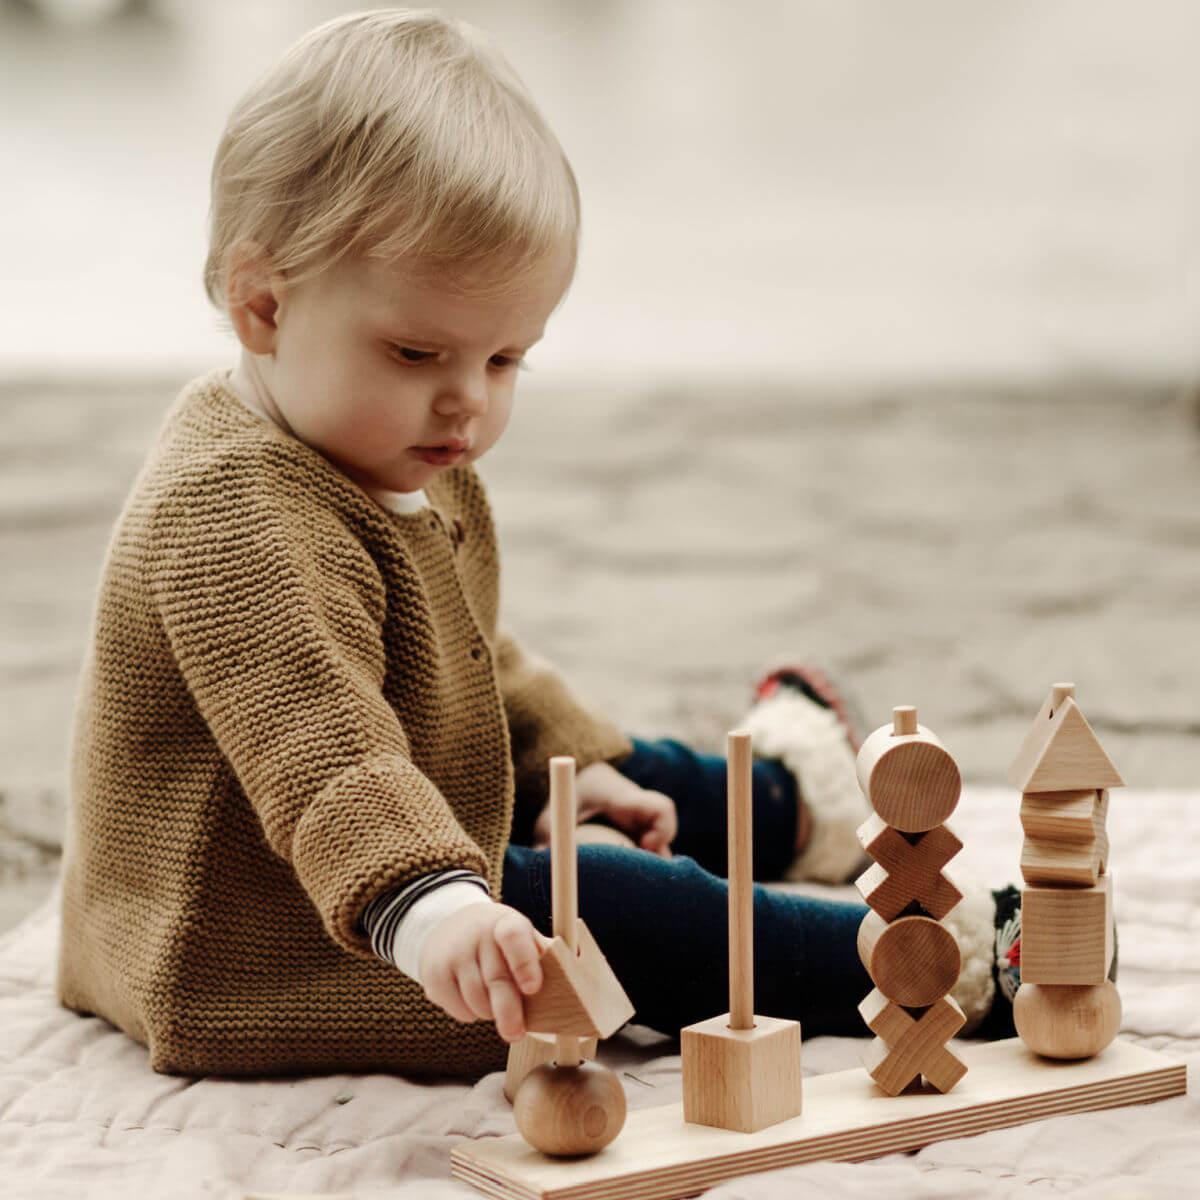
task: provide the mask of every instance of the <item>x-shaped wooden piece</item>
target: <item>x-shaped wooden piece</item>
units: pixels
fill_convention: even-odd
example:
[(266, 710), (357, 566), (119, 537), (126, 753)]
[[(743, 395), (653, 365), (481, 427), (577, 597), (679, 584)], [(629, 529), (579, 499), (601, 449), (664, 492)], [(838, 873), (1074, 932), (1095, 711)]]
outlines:
[(859, 1006), (859, 1011), (869, 1028), (878, 1035), (864, 1052), (864, 1066), (880, 1088), (889, 1095), (898, 1095), (921, 1077), (943, 1094), (953, 1088), (966, 1072), (967, 1066), (945, 1045), (965, 1024), (966, 1018), (958, 1004), (949, 996), (944, 996), (914, 1017), (904, 1008), (891, 1001), (878, 989), (874, 989)]
[(858, 838), (864, 849), (876, 862), (857, 879), (857, 886), (866, 903), (886, 921), (893, 921), (914, 903), (935, 920), (942, 920), (962, 898), (962, 893), (941, 871), (948, 861), (962, 849), (962, 843), (947, 826), (941, 825), (919, 835), (905, 835), (887, 824), (875, 813), (858, 828)]

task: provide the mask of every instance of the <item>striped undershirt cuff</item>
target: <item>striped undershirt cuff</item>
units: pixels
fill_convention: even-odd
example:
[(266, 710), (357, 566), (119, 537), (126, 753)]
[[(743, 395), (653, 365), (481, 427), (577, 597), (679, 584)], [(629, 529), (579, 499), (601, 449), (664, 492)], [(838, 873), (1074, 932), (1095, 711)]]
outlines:
[(400, 967), (393, 954), (396, 935), (403, 920), (417, 901), (439, 888), (449, 884), (462, 882), (475, 884), (490, 896), (490, 888), (486, 880), (475, 872), (464, 868), (451, 868), (424, 875), (401, 888), (385, 891), (373, 899), (362, 912), (360, 923), (370, 940), (373, 952), (379, 957), (395, 966)]

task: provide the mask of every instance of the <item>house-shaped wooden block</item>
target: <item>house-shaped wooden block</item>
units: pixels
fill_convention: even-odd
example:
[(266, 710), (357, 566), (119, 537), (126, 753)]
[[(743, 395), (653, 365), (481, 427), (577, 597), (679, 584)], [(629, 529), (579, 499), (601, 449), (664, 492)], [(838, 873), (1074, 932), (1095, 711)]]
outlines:
[(1039, 793), (1107, 788), (1124, 786), (1124, 781), (1104, 750), (1074, 699), (1074, 684), (1062, 683), (1055, 685), (1026, 736), (1009, 770), (1008, 781), (1022, 793)]
[(577, 918), (577, 953), (573, 954), (562, 937), (555, 937), (542, 953), (543, 985), (537, 992), (523, 998), (525, 1027), (530, 1032), (604, 1038), (612, 1035), (633, 1016), (634, 1007), (584, 922)]

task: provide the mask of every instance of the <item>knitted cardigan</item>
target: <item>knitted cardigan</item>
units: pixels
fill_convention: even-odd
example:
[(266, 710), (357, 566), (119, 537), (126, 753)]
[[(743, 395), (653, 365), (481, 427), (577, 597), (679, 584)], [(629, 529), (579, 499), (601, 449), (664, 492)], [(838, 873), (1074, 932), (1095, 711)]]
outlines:
[(457, 866), (477, 871), (502, 902), (502, 864), (516, 804), (542, 805), (548, 756), (619, 762), (633, 747), (618, 728), (584, 708), (554, 670), (497, 629), (499, 551), (482, 481), (470, 466), (445, 471), (427, 490), (430, 509), (390, 514), (315, 451), (248, 412), (215, 371), (188, 384), (171, 407), (116, 524), (102, 571), (71, 729), (71, 797), (64, 857), (58, 997), (70, 1009), (104, 1017), (147, 1046), (153, 1070), (180, 1074), (372, 1071), (468, 1076), (503, 1068), (507, 1048), (491, 1022), (459, 1023), (426, 999), (420, 986), (374, 954), (358, 919), (372, 897), (432, 871)]

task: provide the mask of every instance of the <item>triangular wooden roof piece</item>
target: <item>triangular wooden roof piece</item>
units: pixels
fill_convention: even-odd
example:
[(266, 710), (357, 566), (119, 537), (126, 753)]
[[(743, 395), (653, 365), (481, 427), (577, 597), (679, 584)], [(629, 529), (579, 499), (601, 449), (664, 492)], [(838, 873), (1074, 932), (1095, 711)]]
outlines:
[(1023, 792), (1047, 792), (1124, 786), (1124, 781), (1098, 740), (1075, 700), (1069, 685), (1056, 685), (1044, 703), (1009, 769), (1008, 782)]

